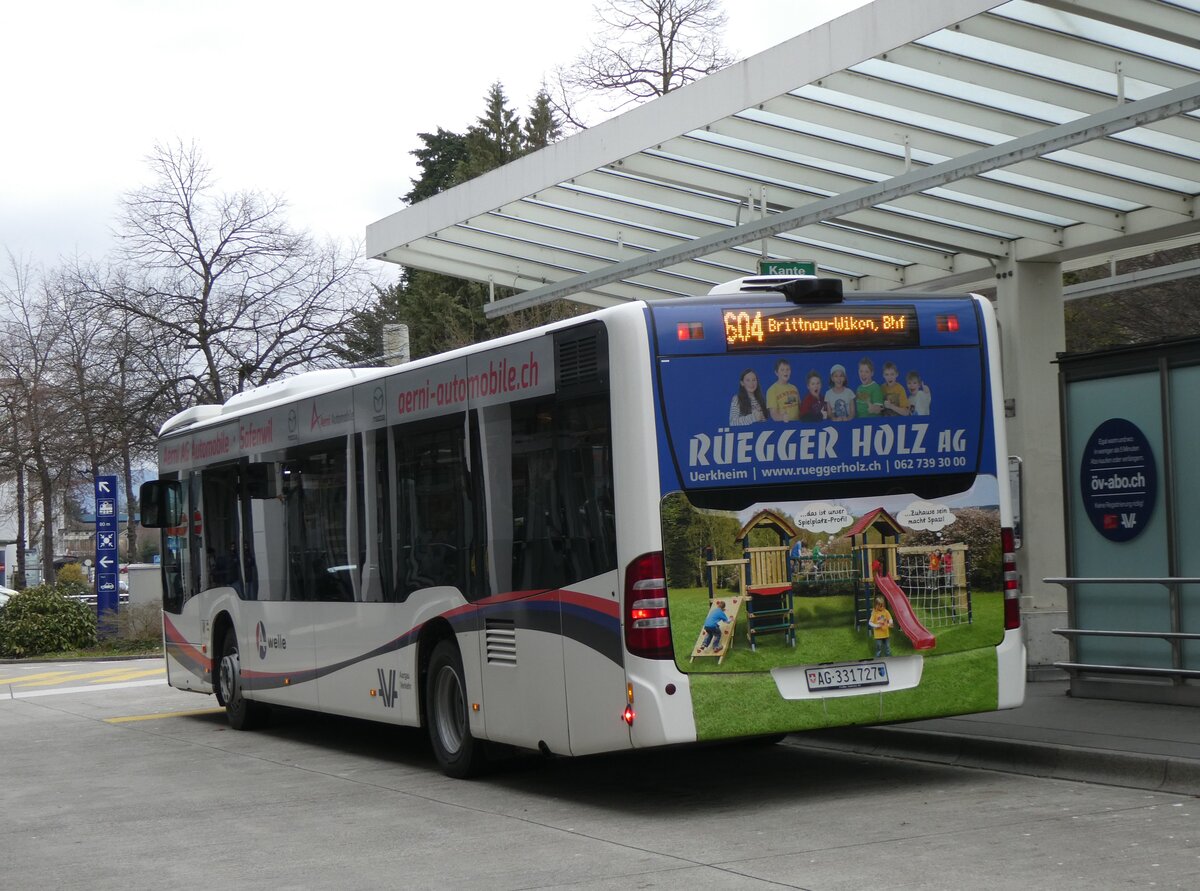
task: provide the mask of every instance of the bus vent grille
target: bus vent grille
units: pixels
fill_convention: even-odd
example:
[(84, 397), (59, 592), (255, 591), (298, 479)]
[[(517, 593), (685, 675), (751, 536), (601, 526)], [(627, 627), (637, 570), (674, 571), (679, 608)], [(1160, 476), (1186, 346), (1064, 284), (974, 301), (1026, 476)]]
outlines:
[(514, 620), (486, 619), (485, 626), (486, 659), (489, 664), (506, 664), (515, 665), (517, 660), (515, 627)]
[(568, 340), (563, 339), (558, 342), (558, 381), (560, 386), (594, 382), (598, 379), (600, 370), (597, 337), (594, 335)]

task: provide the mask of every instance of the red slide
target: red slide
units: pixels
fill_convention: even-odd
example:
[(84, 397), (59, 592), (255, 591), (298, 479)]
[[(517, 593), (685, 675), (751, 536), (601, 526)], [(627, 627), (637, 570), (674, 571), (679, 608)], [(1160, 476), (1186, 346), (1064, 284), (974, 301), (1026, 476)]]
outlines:
[(891, 577), (875, 574), (874, 579), (875, 589), (884, 595), (890, 606), (897, 624), (916, 650), (934, 649), (936, 642), (935, 637), (918, 620), (907, 597)]

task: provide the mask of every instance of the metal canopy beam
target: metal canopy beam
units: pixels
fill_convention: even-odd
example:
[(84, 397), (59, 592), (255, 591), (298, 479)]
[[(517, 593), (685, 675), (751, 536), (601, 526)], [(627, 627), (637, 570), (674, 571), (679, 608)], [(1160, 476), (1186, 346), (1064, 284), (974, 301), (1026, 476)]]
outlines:
[(725, 231), (714, 233), (666, 250), (618, 263), (565, 282), (549, 285), (487, 305), (486, 312), (489, 317), (555, 300), (721, 250), (898, 199), (966, 177), (973, 176), (1168, 117), (1188, 113), (1200, 107), (1200, 80), (1191, 84), (1004, 143), (902, 175), (876, 185), (862, 187)]

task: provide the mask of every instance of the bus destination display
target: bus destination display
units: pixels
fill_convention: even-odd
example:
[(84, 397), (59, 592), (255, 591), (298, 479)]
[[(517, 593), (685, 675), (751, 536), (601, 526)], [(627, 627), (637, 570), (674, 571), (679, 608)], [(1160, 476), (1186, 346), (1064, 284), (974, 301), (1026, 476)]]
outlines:
[(915, 306), (909, 305), (847, 307), (844, 303), (834, 306), (789, 307), (781, 310), (743, 309), (726, 309), (723, 313), (726, 346), (728, 351), (788, 348), (826, 348), (849, 343), (878, 346), (918, 346), (920, 339)]

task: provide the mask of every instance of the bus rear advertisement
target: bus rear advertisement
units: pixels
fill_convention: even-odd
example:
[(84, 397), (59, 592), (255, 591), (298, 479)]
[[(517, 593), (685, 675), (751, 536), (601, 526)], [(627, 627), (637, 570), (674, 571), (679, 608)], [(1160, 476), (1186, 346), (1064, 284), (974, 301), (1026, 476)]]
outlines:
[(443, 771), (465, 777), (483, 769), (492, 742), (574, 755), (984, 711), (1021, 704), (1024, 666), (1007, 488), (997, 478), (1005, 453), (994, 313), (976, 296), (842, 295), (836, 282), (807, 277), (760, 277), (724, 284), (705, 297), (623, 305), (398, 367), (314, 372), (183, 412), (163, 425), (158, 479), (143, 488), (143, 523), (162, 530), (164, 635), (171, 685), (218, 697), (235, 729), (254, 728), (280, 705), (425, 727)]
[[(676, 667), (691, 676), (691, 695), (713, 707), (695, 709), (698, 738), (722, 738), (735, 726), (764, 734), (798, 728), (901, 720), (937, 713), (993, 709), (1001, 705), (1001, 665), (995, 654), (1006, 636), (1001, 493), (997, 475), (997, 425), (984, 307), (973, 298), (925, 298), (913, 303), (742, 309), (731, 295), (730, 301), (655, 307), (656, 367), (660, 392), (660, 482), (666, 588)], [(715, 605), (720, 605), (716, 625), (733, 633), (705, 634)]]

